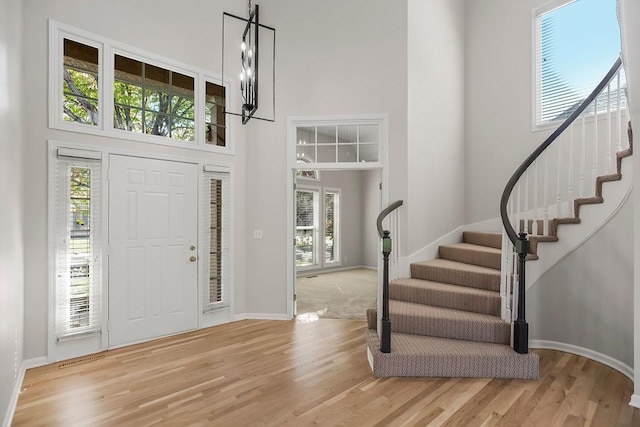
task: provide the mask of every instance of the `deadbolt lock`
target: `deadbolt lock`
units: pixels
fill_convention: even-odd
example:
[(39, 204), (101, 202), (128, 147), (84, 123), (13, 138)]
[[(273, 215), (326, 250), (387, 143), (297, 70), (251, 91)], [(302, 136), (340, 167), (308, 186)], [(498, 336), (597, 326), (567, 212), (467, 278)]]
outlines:
[(191, 245), (190, 248), (191, 251), (195, 250), (197, 248), (193, 245)]
[(188, 259), (192, 262), (194, 262), (198, 259), (194, 256), (192, 256)]

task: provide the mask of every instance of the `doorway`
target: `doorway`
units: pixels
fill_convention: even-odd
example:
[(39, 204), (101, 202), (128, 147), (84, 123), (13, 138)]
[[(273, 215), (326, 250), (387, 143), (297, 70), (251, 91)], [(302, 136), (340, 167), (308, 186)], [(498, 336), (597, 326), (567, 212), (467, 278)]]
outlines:
[(115, 347), (198, 328), (197, 244), (198, 225), (197, 208), (198, 167), (194, 164), (116, 155), (110, 155), (109, 214), (109, 348)]
[(295, 221), (295, 314), (316, 318), (365, 318), (366, 309), (375, 301), (376, 293), (377, 248), (378, 244), (375, 220), (381, 205), (381, 169), (366, 170), (358, 169), (341, 169), (337, 170), (296, 170), (294, 215)]

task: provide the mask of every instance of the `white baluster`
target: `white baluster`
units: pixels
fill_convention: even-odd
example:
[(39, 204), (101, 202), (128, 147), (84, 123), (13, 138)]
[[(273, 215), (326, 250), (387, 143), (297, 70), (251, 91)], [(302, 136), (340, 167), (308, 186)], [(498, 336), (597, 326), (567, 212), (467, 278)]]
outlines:
[(529, 186), (529, 168), (525, 172), (525, 178), (524, 201), (523, 220), (524, 222), (523, 227), (523, 231), (529, 235), (529, 227), (528, 220), (529, 212), (528, 214)]
[(537, 158), (534, 162), (534, 185), (533, 192), (534, 190), (533, 213), (533, 221), (531, 231), (532, 234), (537, 235), (541, 233), (538, 226), (538, 219), (537, 217), (538, 211), (538, 160)]
[(560, 137), (556, 140), (555, 145), (557, 145), (557, 153), (556, 176), (556, 217), (559, 218), (563, 217), (561, 198), (561, 167), (562, 161), (561, 157), (562, 137)]
[(592, 183), (595, 183), (598, 175), (598, 121), (597, 117), (598, 109), (598, 100), (600, 96), (599, 94), (594, 101), (594, 137), (592, 159)]
[(580, 166), (579, 189), (579, 194), (580, 198), (584, 198), (585, 182), (586, 156), (586, 120), (586, 116), (583, 112), (581, 121), (582, 133), (581, 145)]
[(617, 135), (617, 146), (616, 151), (621, 153), (622, 149), (622, 134), (623, 130), (622, 123), (621, 95), (621, 84), (620, 71), (617, 72), (616, 78), (617, 82), (616, 99), (616, 113), (618, 130)]
[[(569, 142), (569, 148), (568, 171), (568, 177), (567, 198), (570, 210), (573, 203), (574, 198), (573, 193), (573, 180), (574, 172), (573, 174), (574, 164), (574, 123), (572, 123), (570, 127), (569, 134), (570, 141)], [(569, 216), (571, 216), (571, 212), (569, 212)]]
[(547, 150), (542, 154), (544, 157), (544, 173), (543, 204), (543, 235), (548, 236), (549, 234), (549, 217), (548, 194), (548, 158), (549, 156)]
[(605, 161), (605, 174), (609, 174), (611, 169), (612, 153), (612, 138), (611, 134), (612, 130), (611, 121), (611, 85), (610, 82), (607, 86), (607, 149)]

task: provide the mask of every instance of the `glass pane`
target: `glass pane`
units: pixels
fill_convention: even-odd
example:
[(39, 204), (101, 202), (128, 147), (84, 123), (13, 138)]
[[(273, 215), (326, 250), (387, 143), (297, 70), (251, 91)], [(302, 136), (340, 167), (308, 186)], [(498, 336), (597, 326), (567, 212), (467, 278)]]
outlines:
[(144, 65), (144, 69), (145, 85), (150, 88), (160, 91), (168, 91), (170, 82), (170, 71), (166, 69), (149, 64), (145, 63)]
[(318, 143), (336, 143), (336, 126), (319, 126), (317, 131), (317, 135)]
[(222, 212), (222, 180), (214, 179), (210, 179), (210, 222), (211, 226), (209, 248), (210, 246), (209, 287), (209, 303), (214, 303), (222, 301), (222, 282), (221, 278), (222, 252), (221, 226)]
[(336, 145), (318, 145), (318, 162), (336, 162)]
[(144, 109), (147, 111), (158, 112), (166, 114), (170, 113), (169, 112), (169, 94), (164, 92), (160, 92), (153, 90), (146, 89), (144, 92)]
[(68, 39), (63, 39), (63, 90), (64, 94), (63, 107), (63, 120), (73, 122), (92, 125), (98, 125), (98, 86), (99, 78), (98, 73), (99, 49)]
[(312, 191), (296, 191), (296, 236), (295, 240), (296, 260), (296, 266), (302, 266), (315, 264), (315, 243), (316, 205), (317, 207), (316, 197), (317, 193)]
[(226, 136), (225, 127), (213, 125), (209, 123), (206, 123), (206, 144), (219, 146), (224, 147), (226, 146)]
[(63, 105), (63, 119), (66, 121), (94, 125), (98, 123), (98, 111), (97, 100), (89, 99), (67, 94), (64, 94)]
[(195, 111), (194, 106), (194, 98), (192, 97), (188, 98), (188, 97), (177, 96), (175, 95), (171, 97), (171, 109), (172, 115), (174, 115), (186, 118), (194, 119), (194, 115)]
[(149, 134), (163, 136), (169, 136), (169, 116), (165, 115), (148, 112), (144, 112), (144, 133)]
[(379, 127), (376, 123), (371, 125), (359, 125), (359, 142), (379, 142)]
[(359, 144), (359, 162), (378, 162), (378, 144)]
[(226, 144), (225, 130), (226, 122), (225, 107), (226, 97), (226, 89), (222, 86), (210, 82), (206, 82), (205, 113), (206, 132), (205, 143), (224, 147)]
[(338, 127), (338, 143), (357, 143), (357, 125), (343, 125)]
[(325, 195), (325, 229), (324, 254), (326, 262), (332, 262), (336, 261), (336, 257), (334, 239), (335, 241), (334, 227), (336, 200), (337, 194), (327, 192)]
[(354, 144), (350, 144), (348, 145), (342, 145), (338, 147), (338, 162), (357, 162), (357, 146)]
[(114, 128), (135, 132), (142, 133), (142, 112), (140, 109), (117, 105), (114, 108)]
[(194, 120), (185, 118), (173, 117), (171, 121), (172, 123), (170, 136), (173, 138), (185, 141), (193, 141), (195, 138), (195, 124)]
[(296, 171), (296, 177), (315, 180), (318, 180), (318, 171), (316, 170), (302, 170), (300, 169)]
[(315, 127), (297, 127), (297, 144), (315, 144)]
[(70, 266), (69, 273), (69, 327), (74, 328), (89, 326), (89, 308), (90, 262), (92, 253), (91, 242), (91, 169), (72, 166), (70, 179), (69, 218), (70, 222), (69, 227), (70, 232), (69, 239)]
[(311, 146), (298, 145), (296, 149), (297, 151), (297, 161), (308, 163), (313, 163), (316, 161), (315, 152), (315, 146), (311, 145)]
[(114, 81), (114, 103), (117, 104), (131, 106), (141, 108), (142, 106), (142, 87), (134, 84), (121, 81)]

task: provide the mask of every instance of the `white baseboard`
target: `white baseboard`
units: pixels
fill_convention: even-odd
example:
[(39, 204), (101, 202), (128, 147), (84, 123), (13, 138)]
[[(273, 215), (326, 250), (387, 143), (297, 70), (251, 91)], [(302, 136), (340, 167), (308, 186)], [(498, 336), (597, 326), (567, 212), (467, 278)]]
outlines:
[(292, 320), (292, 317), (287, 314), (277, 313), (241, 313), (243, 314), (238, 314), (234, 316), (234, 321), (247, 320), (276, 320), (285, 321)]
[(328, 274), (337, 272), (353, 270), (358, 269), (364, 269), (377, 270), (377, 267), (374, 267), (362, 265), (358, 265), (356, 266), (338, 267), (322, 269), (311, 269), (307, 270), (297, 271), (296, 277), (299, 278), (311, 275), (315, 275)]
[(640, 408), (640, 394), (633, 394), (631, 397), (629, 404), (631, 406), (638, 408)]
[[(634, 381), (633, 368), (609, 356), (590, 349), (565, 343), (543, 340), (530, 340), (528, 345), (532, 348), (556, 350), (574, 354), (596, 361), (616, 370), (626, 376), (632, 381)], [(638, 402), (640, 406), (640, 399)]]
[(9, 427), (12, 423), (13, 418), (24, 379), (25, 374), (27, 369), (47, 365), (47, 360), (45, 356), (37, 358), (26, 360), (21, 363), (21, 367), (16, 380), (13, 391), (5, 417), (2, 424), (3, 427)]
[(373, 372), (374, 367), (373, 366), (373, 356), (369, 347), (367, 345), (367, 359), (372, 372)]

